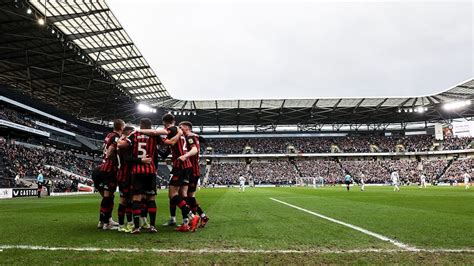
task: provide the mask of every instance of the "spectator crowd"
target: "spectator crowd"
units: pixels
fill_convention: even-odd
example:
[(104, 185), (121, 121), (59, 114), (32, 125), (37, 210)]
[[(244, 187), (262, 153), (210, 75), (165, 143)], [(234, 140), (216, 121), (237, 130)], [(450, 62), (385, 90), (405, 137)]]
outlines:
[[(276, 137), (262, 138), (244, 138), (208, 139), (202, 147), (203, 154), (210, 146), (213, 150), (214, 154), (240, 154), (245, 153), (247, 146), (251, 153), (260, 154), (274, 153), (278, 154), (291, 152), (291, 147), (293, 147), (295, 153), (328, 153), (332, 152), (353, 153), (388, 152), (420, 152), (433, 150), (436, 141), (433, 136), (425, 135), (415, 135), (411, 136), (401, 136), (397, 137), (389, 136), (356, 136), (338, 137), (334, 138), (326, 137), (308, 137), (280, 138)], [(470, 148), (471, 143), (474, 138), (461, 138), (453, 137), (447, 139), (442, 142), (442, 146), (444, 150), (453, 150)]]
[[(37, 147), (30, 147), (4, 142), (0, 144), (0, 160), (2, 160), (3, 170), (2, 176), (7, 179), (16, 181), (14, 183), (25, 184), (27, 179), (35, 179), (39, 172), (42, 171), (44, 176), (51, 179), (57, 188), (70, 188), (71, 184), (75, 184), (80, 182), (85, 184), (92, 185), (91, 180), (85, 177), (89, 177), (93, 168), (97, 163), (92, 160), (82, 158), (70, 151), (56, 150), (51, 148)], [(70, 174), (60, 170), (47, 167), (48, 166), (53, 166), (70, 172)], [(76, 176), (76, 175), (84, 177), (83, 179)]]
[(214, 162), (211, 167), (210, 171), (208, 184), (223, 185), (233, 185), (238, 184), (238, 178), (242, 176), (257, 185), (262, 184), (289, 185), (297, 183), (299, 177), (304, 178), (314, 177), (323, 179), (325, 184), (331, 185), (343, 183), (344, 176), (349, 173), (355, 181), (358, 183), (363, 173), (365, 184), (376, 184), (390, 183), (390, 172), (397, 171), (400, 177), (400, 181), (405, 184), (409, 184), (418, 183), (421, 175), (425, 175), (428, 182), (436, 182), (450, 180), (462, 181), (462, 175), (467, 172), (473, 175), (474, 160), (472, 158), (464, 159), (453, 160), (451, 165), (449, 165), (450, 160), (442, 159), (416, 160), (342, 160), (296, 159), (298, 160), (285, 159), (254, 162), (247, 164), (242, 162), (238, 163), (226, 162)]

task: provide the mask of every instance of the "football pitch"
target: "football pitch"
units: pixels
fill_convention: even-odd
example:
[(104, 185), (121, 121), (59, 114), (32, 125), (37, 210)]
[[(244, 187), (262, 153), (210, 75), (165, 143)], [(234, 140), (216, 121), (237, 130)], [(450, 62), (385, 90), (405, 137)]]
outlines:
[[(235, 189), (201, 189), (198, 193), (198, 200), (211, 219), (207, 227), (194, 233), (179, 233), (170, 228), (158, 226), (159, 232), (155, 234), (145, 233), (134, 235), (110, 231), (97, 230), (99, 195), (93, 195), (0, 200), (0, 264), (46, 263), (51, 264), (145, 264), (153, 263), (218, 264), (270, 263), (288, 264), (338, 263), (345, 264), (380, 263), (474, 264), (474, 189), (466, 190), (462, 187), (429, 187), (425, 189), (414, 187), (401, 187), (401, 192), (393, 192), (391, 187), (367, 187), (364, 193), (354, 186), (349, 193), (341, 186), (321, 188), (248, 188), (244, 194)], [(159, 191), (157, 224), (167, 221), (169, 215), (166, 191)]]

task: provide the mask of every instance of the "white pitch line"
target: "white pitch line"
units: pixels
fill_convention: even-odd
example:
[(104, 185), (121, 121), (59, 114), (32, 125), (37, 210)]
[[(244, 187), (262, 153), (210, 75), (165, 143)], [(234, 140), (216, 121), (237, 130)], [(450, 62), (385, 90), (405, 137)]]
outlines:
[(312, 211), (290, 204), (280, 200), (273, 198), (269, 198), (272, 200), (288, 206), (299, 210), (313, 215), (329, 221), (342, 225), (363, 233), (371, 236), (381, 240), (389, 242), (398, 247), (409, 251), (419, 251), (420, 249), (408, 245), (393, 239), (384, 236), (379, 234), (362, 228), (351, 224), (340, 221)]
[(300, 254), (309, 253), (332, 254), (357, 253), (386, 253), (409, 252), (447, 253), (474, 253), (474, 249), (418, 249), (414, 250), (402, 249), (351, 249), (347, 250), (337, 249), (321, 249), (299, 250), (281, 249), (273, 250), (251, 249), (159, 249), (153, 248), (149, 249), (131, 248), (111, 248), (89, 247), (54, 247), (44, 246), (22, 245), (0, 245), (0, 251), (15, 249), (41, 251), (67, 251), (90, 252), (140, 252), (163, 253), (180, 253), (207, 254), (230, 253), (266, 254)]

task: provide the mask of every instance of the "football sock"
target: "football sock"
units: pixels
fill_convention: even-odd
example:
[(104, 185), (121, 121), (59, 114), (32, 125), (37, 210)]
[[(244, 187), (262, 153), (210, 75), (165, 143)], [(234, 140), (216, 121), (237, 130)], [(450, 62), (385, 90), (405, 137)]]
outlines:
[(125, 216), (126, 210), (126, 206), (121, 204), (119, 204), (118, 211), (118, 221), (120, 225), (124, 225)]
[(129, 223), (133, 221), (132, 206), (132, 201), (128, 201), (127, 203), (126, 210), (126, 214), (127, 222), (129, 222)]
[(146, 218), (148, 215), (147, 203), (146, 199), (143, 199), (141, 202), (141, 217)]
[(169, 208), (170, 210), (170, 215), (171, 217), (175, 217), (176, 215), (176, 204), (173, 204), (171, 198), (170, 200)]
[(188, 205), (193, 213), (195, 214), (197, 211), (197, 206), (196, 206), (197, 204), (196, 199), (193, 197), (188, 197), (187, 200)]
[(100, 211), (101, 213), (102, 222), (105, 223), (109, 223), (109, 221), (111, 210), (111, 201), (113, 204), (113, 199), (110, 197), (103, 197), (101, 203)]
[(133, 219), (135, 228), (139, 228), (140, 226), (140, 219), (141, 209), (141, 205), (140, 201), (133, 201), (132, 206)]
[(181, 209), (183, 217), (183, 218), (188, 217), (192, 217), (193, 215), (190, 210), (189, 207), (184, 200), (177, 195), (175, 195), (171, 200), (173, 204), (174, 204)]
[(102, 222), (103, 222), (103, 214), (101, 210), (101, 208), (100, 206), (99, 213), (99, 221)]
[(156, 214), (157, 211), (156, 204), (155, 200), (151, 200), (147, 202), (147, 205), (148, 213), (150, 217), (150, 224), (153, 226), (155, 226)]
[(205, 217), (206, 215), (202, 209), (201, 208), (199, 204), (200, 203), (196, 203), (196, 208), (197, 212), (200, 216), (201, 217)]

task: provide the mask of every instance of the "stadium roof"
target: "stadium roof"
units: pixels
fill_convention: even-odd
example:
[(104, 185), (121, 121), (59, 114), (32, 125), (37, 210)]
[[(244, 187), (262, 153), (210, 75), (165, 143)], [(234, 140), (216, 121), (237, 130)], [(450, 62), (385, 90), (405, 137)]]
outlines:
[(418, 97), (382, 98), (341, 98), (258, 100), (228, 100), (206, 101), (181, 100), (171, 97), (166, 89), (103, 0), (83, 1), (0, 0), (0, 33), (2, 37), (0, 41), (0, 81), (34, 98), (54, 104), (60, 109), (82, 118), (109, 120), (116, 117), (121, 117), (127, 120), (136, 120), (142, 115), (136, 111), (136, 105), (143, 102), (157, 108), (159, 112), (153, 115), (157, 118), (162, 114), (170, 111), (178, 114), (179, 118), (189, 120), (198, 125), (289, 125), (293, 124), (310, 125), (344, 123), (357, 124), (444, 120), (461, 117), (474, 117), (473, 105), (458, 112), (446, 112), (441, 107), (442, 103), (464, 100), (474, 100), (474, 80), (470, 80), (439, 94)]

